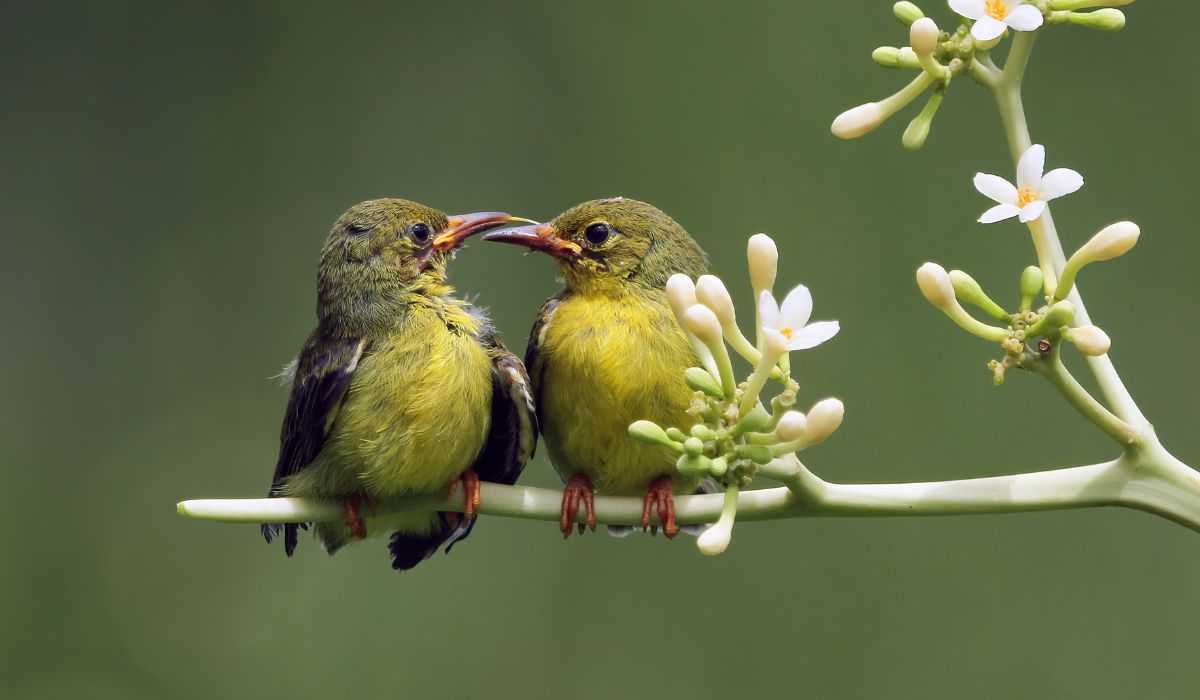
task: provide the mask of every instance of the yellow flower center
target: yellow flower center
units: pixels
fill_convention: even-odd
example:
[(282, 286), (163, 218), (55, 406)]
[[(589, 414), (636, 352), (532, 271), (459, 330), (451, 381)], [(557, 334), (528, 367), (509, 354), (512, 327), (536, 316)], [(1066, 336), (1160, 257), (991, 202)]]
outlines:
[(1005, 0), (985, 0), (985, 11), (988, 16), (998, 20), (1002, 20), (1006, 18), (1009, 13), (1009, 10)]
[(792, 328), (788, 327), (783, 327), (779, 331), (786, 339), (791, 340), (794, 332)]
[(1027, 187), (1023, 187), (1018, 190), (1017, 206), (1022, 207), (1038, 199), (1038, 193), (1031, 188)]

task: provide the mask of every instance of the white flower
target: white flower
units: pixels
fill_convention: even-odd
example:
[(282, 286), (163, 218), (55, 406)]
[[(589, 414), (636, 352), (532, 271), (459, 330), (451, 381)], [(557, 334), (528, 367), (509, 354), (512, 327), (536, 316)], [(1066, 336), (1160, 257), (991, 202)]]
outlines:
[(764, 329), (774, 330), (786, 338), (788, 351), (813, 348), (828, 340), (838, 333), (840, 327), (837, 321), (824, 321), (808, 323), (811, 314), (813, 303), (809, 290), (803, 285), (798, 285), (788, 293), (780, 308), (770, 291), (764, 291), (760, 294), (758, 302), (759, 315)]
[(1036, 7), (1018, 0), (949, 0), (950, 7), (958, 14), (974, 21), (971, 32), (974, 38), (983, 42), (991, 41), (1001, 36), (1007, 28), (1022, 31), (1034, 31), (1043, 24), (1043, 15)]
[(974, 178), (974, 185), (979, 192), (998, 203), (983, 213), (977, 220), (982, 223), (991, 223), (1018, 216), (1021, 222), (1034, 221), (1042, 215), (1048, 201), (1078, 191), (1083, 186), (1083, 178), (1078, 172), (1068, 168), (1057, 168), (1043, 175), (1045, 155), (1043, 146), (1036, 144), (1029, 147), (1019, 160), (1017, 168), (1017, 186), (994, 174), (977, 173)]

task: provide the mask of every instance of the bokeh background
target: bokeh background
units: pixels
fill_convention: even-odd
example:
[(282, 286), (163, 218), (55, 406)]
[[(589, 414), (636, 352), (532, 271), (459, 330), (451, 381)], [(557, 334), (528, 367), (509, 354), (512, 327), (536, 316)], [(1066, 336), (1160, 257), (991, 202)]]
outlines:
[[(1161, 519), (1117, 509), (941, 519), (796, 520), (741, 525), (725, 557), (702, 558), (688, 539), (583, 537), (564, 543), (550, 523), (488, 518), (457, 552), (396, 576), (379, 540), (328, 558), (308, 539), (292, 561), (259, 539), (256, 528), (181, 520), (173, 504), (184, 497), (259, 496), (269, 481), (286, 393), (270, 380), (312, 327), (316, 251), (334, 217), (358, 199), (406, 195), (450, 211), (502, 208), (541, 218), (592, 196), (625, 195), (658, 203), (690, 229), (745, 303), (744, 239), (758, 230), (774, 234), (783, 254), (781, 283), (811, 286), (820, 318), (840, 318), (844, 332), (833, 342), (797, 358), (807, 401), (836, 394), (849, 406), (845, 427), (805, 461), (829, 480), (920, 480), (976, 476), (1107, 459), (1113, 450), (1041, 383), (1019, 375), (997, 390), (983, 367), (993, 350), (955, 330), (919, 298), (911, 271), (926, 258), (967, 269), (1007, 302), (1032, 251), (1020, 226), (974, 224), (987, 203), (970, 185), (974, 171), (1012, 172), (989, 97), (965, 79), (954, 86), (923, 152), (900, 149), (904, 117), (856, 143), (836, 142), (827, 127), (838, 111), (897, 89), (904, 77), (871, 64), (872, 47), (906, 41), (885, 0), (863, 2), (434, 2), (312, 7), (302, 3), (6, 5), (0, 28), (3, 252), (4, 384), (0, 431), (6, 526), (0, 529), (0, 695), (17, 698), (578, 697), (1058, 698), (1193, 697), (1200, 684), (1194, 645), (1200, 622), (1200, 536)], [(1068, 248), (1118, 217), (1142, 223), (1143, 244), (1125, 259), (1089, 270), (1083, 281), (1094, 316), (1115, 338), (1113, 356), (1161, 434), (1179, 457), (1198, 464), (1195, 183), (1200, 55), (1178, 32), (1200, 20), (1200, 4), (1155, 2), (1128, 7), (1129, 27), (1119, 36), (1060, 26), (1043, 33), (1026, 90), (1034, 139), (1048, 145), (1048, 164), (1082, 170), (1088, 185), (1055, 208)], [(548, 260), (475, 243), (452, 268), (459, 289), (483, 299), (514, 348), (521, 348), (538, 303), (557, 288)], [(541, 455), (523, 481), (549, 487), (556, 479)]]

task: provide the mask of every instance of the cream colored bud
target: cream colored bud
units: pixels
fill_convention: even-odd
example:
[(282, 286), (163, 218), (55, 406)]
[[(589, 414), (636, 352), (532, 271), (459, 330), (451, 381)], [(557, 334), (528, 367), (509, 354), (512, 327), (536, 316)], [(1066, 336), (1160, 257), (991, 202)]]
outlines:
[(1067, 16), (1067, 21), (1072, 24), (1083, 26), (1099, 30), (1113, 32), (1122, 30), (1126, 23), (1125, 15), (1119, 9), (1107, 8), (1085, 13), (1072, 12)]
[(1140, 236), (1140, 228), (1134, 223), (1130, 221), (1122, 221), (1107, 226), (1097, 233), (1071, 257), (1082, 256), (1081, 262), (1086, 263), (1110, 260), (1126, 253), (1135, 246)]
[(775, 433), (781, 440), (789, 442), (801, 439), (806, 436), (807, 428), (807, 419), (805, 415), (799, 411), (789, 410), (780, 419), (776, 427)]
[(688, 308), (697, 303), (696, 286), (688, 276), (678, 273), (671, 276), (666, 283), (665, 290), (669, 302), (677, 318), (681, 319)]
[(868, 133), (881, 125), (888, 115), (878, 103), (870, 102), (852, 108), (838, 115), (831, 125), (831, 132), (837, 137), (843, 139), (850, 139), (857, 138)]
[(671, 440), (663, 429), (654, 422), (646, 420), (638, 420), (631, 424), (628, 429), (630, 436), (647, 443), (678, 447), (677, 443)]
[(1070, 329), (1066, 336), (1084, 355), (1097, 356), (1105, 354), (1111, 346), (1111, 341), (1108, 335), (1099, 327), (1092, 325), (1088, 325)]
[(937, 47), (939, 32), (938, 26), (931, 18), (923, 17), (913, 22), (910, 27), (910, 44), (915, 53), (919, 56), (930, 55)]
[(728, 290), (720, 279), (713, 275), (703, 275), (697, 279), (695, 287), (695, 295), (699, 302), (712, 310), (723, 327), (735, 323), (735, 314), (734, 305)]
[(722, 520), (703, 531), (697, 538), (697, 546), (700, 552), (707, 556), (713, 556), (721, 554), (728, 548), (731, 540), (731, 528), (729, 524)]
[(918, 268), (916, 275), (917, 284), (925, 298), (935, 307), (944, 311), (955, 307), (957, 303), (953, 284), (949, 275), (943, 267), (933, 262), (927, 262)]
[(685, 327), (706, 345), (712, 347), (722, 343), (722, 333), (719, 321), (716, 316), (708, 307), (698, 304), (694, 304), (685, 311), (683, 320)]
[(815, 445), (827, 439), (841, 425), (844, 415), (844, 404), (836, 398), (827, 398), (818, 402), (808, 411), (807, 418), (806, 441), (809, 445)]
[(747, 248), (747, 256), (749, 272), (752, 288), (757, 293), (772, 290), (777, 276), (778, 254), (777, 246), (771, 237), (760, 232), (750, 237)]

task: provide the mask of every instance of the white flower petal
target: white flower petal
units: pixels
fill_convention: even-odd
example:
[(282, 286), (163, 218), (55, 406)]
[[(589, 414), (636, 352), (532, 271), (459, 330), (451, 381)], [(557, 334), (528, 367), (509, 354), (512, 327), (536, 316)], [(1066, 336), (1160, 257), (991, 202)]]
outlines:
[(775, 328), (778, 326), (780, 313), (779, 307), (771, 292), (765, 290), (759, 295), (758, 306), (759, 315), (764, 328)]
[(1041, 200), (1036, 200), (1027, 204), (1020, 210), (1019, 219), (1022, 223), (1026, 223), (1035, 220), (1041, 216), (1046, 207), (1046, 203)]
[(1018, 192), (1015, 186), (1003, 178), (996, 175), (984, 173), (977, 173), (973, 180), (975, 188), (983, 195), (1001, 204), (1016, 204), (1018, 200)]
[(1039, 144), (1034, 144), (1025, 151), (1020, 158), (1017, 167), (1017, 188), (1029, 188), (1038, 191), (1044, 169), (1045, 151), (1043, 146)]
[(806, 326), (798, 332), (793, 334), (788, 346), (790, 350), (803, 350), (812, 348), (825, 342), (835, 336), (840, 331), (840, 324), (836, 321), (819, 321)]
[(985, 4), (984, 0), (949, 0), (949, 5), (952, 10), (958, 14), (969, 19), (977, 20), (985, 15)]
[(1035, 30), (1041, 26), (1043, 22), (1043, 15), (1037, 8), (1027, 4), (1022, 4), (1011, 11), (1003, 22), (1015, 30), (1024, 31), (1031, 31)]
[(1084, 181), (1081, 174), (1069, 168), (1057, 168), (1047, 173), (1043, 176), (1039, 194), (1042, 200), (1048, 201), (1078, 191), (1083, 185)]
[(984, 212), (977, 220), (981, 223), (992, 223), (1007, 219), (1016, 216), (1020, 213), (1021, 209), (1014, 204), (999, 204)]
[(803, 285), (798, 285), (787, 294), (782, 304), (779, 320), (780, 326), (793, 329), (795, 332), (804, 327), (810, 318), (813, 306), (813, 302), (811, 294), (807, 287)]
[(985, 14), (972, 25), (971, 33), (975, 39), (986, 42), (993, 40), (1001, 36), (1007, 27), (1004, 23)]

